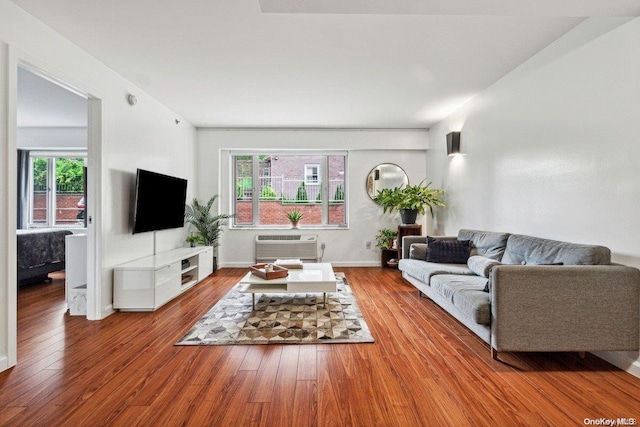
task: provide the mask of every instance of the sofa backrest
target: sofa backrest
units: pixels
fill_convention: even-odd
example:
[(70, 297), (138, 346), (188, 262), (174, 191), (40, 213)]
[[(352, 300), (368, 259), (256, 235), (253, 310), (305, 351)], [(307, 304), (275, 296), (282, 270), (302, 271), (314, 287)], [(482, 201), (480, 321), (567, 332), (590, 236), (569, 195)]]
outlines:
[(471, 240), (472, 244), (472, 248), (471, 255), (479, 255), (499, 261), (502, 259), (506, 246), (509, 233), (505, 233), (484, 231), (467, 229), (460, 229), (458, 235), (458, 240)]
[(577, 265), (603, 265), (610, 264), (611, 260), (611, 254), (609, 249), (602, 246), (570, 243), (557, 241), (522, 235), (514, 235), (509, 236), (504, 254), (501, 261), (504, 264), (529, 264), (533, 265), (550, 264)]

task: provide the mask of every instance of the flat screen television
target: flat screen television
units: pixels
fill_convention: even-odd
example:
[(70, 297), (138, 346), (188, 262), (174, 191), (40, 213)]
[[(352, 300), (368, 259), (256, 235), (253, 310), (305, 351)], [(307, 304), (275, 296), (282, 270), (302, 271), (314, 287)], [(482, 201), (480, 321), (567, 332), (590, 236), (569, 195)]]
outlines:
[(187, 180), (141, 169), (137, 169), (133, 223), (133, 234), (152, 231), (183, 227), (187, 188)]

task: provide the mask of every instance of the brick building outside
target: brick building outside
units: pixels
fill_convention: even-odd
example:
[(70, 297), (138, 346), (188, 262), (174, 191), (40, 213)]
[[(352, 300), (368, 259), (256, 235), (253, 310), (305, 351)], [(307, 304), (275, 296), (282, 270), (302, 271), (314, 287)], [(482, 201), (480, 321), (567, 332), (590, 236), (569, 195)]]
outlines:
[[(285, 213), (295, 209), (303, 213), (304, 217), (302, 224), (311, 225), (323, 224), (322, 211), (323, 196), (322, 191), (322, 181), (325, 156), (276, 155), (270, 156), (259, 156), (258, 167), (259, 182), (255, 187), (259, 194), (259, 225), (285, 225), (289, 223)], [(344, 177), (345, 161), (344, 156), (327, 156), (329, 210), (327, 223), (339, 225), (346, 223), (344, 203), (345, 193)], [(252, 202), (253, 187), (252, 158), (238, 158), (236, 162), (236, 176), (237, 188), (236, 213), (235, 224), (254, 224)]]

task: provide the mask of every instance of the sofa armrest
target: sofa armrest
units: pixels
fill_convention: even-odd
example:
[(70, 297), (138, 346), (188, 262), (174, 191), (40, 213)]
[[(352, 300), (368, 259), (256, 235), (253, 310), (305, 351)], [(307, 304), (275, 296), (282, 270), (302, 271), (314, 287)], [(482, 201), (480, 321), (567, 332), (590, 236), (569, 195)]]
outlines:
[(403, 236), (402, 241), (402, 252), (400, 255), (402, 259), (408, 259), (410, 251), (411, 244), (416, 243), (426, 243), (426, 236), (406, 235), (408, 236)]
[[(411, 244), (416, 243), (426, 243), (426, 236), (422, 236), (408, 235), (407, 236), (403, 236), (402, 241), (402, 252), (399, 256), (403, 259), (408, 259), (410, 251)], [(456, 240), (458, 236), (430, 236), (436, 239)]]
[(491, 347), (499, 351), (593, 351), (638, 350), (640, 343), (640, 270), (631, 267), (608, 265), (578, 266), (526, 266), (500, 265), (493, 268), (491, 276)]

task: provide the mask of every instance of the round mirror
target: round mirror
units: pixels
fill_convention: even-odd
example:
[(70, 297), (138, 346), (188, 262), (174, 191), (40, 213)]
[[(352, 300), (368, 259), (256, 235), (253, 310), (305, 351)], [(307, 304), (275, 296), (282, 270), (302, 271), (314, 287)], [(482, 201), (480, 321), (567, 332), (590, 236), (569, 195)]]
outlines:
[(388, 163), (384, 163), (373, 168), (368, 175), (366, 182), (366, 190), (369, 197), (373, 199), (377, 195), (378, 191), (387, 188), (392, 188), (409, 185), (409, 181), (406, 173), (402, 168), (394, 164)]

